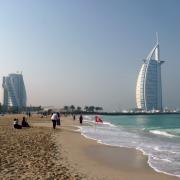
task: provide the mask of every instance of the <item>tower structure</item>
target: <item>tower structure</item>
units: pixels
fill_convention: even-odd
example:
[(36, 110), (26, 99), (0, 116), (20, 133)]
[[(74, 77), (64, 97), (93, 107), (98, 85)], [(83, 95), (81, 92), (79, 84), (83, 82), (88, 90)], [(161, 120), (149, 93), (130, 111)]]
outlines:
[(155, 45), (146, 58), (146, 59), (143, 60), (143, 64), (140, 70), (137, 81), (136, 88), (136, 103), (138, 108), (141, 109), (148, 111), (151, 110), (157, 110), (161, 111), (162, 109), (162, 92), (161, 73), (161, 66), (164, 61), (160, 60), (160, 49), (159, 45), (158, 36), (157, 37), (157, 41)]
[(2, 84), (4, 91), (3, 105), (6, 107), (10, 107), (11, 106), (21, 108), (26, 106), (26, 103), (27, 99), (25, 87), (23, 78), (22, 74), (9, 74), (8, 76), (4, 77), (3, 78), (3, 84)]

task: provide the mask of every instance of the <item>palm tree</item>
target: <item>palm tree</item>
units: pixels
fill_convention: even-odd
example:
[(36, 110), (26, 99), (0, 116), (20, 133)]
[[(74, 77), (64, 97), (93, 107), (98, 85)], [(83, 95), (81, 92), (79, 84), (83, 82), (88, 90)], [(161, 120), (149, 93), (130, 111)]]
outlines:
[(102, 111), (104, 109), (101, 107), (95, 107), (95, 109), (98, 113), (98, 111)]
[(93, 112), (94, 112), (95, 107), (94, 106), (90, 106), (88, 109), (88, 111)]
[(73, 105), (71, 105), (70, 108), (72, 112), (75, 110), (75, 106)]
[(85, 106), (84, 109), (86, 112), (88, 111), (89, 107), (87, 106)]
[(103, 111), (103, 107), (99, 107), (99, 111)]
[(69, 108), (68, 106), (64, 106), (64, 108), (63, 109), (67, 112)]
[(79, 106), (77, 107), (77, 111), (81, 112), (79, 111), (81, 111), (81, 107)]

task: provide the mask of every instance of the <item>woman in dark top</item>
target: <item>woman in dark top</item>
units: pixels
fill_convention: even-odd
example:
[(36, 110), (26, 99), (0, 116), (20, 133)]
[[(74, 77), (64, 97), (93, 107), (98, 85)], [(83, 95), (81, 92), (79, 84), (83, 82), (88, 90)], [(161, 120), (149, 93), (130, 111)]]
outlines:
[(30, 127), (28, 123), (29, 122), (27, 122), (25, 117), (23, 117), (22, 123), (22, 127)]
[(83, 120), (83, 118), (82, 113), (79, 118), (80, 124), (82, 124)]

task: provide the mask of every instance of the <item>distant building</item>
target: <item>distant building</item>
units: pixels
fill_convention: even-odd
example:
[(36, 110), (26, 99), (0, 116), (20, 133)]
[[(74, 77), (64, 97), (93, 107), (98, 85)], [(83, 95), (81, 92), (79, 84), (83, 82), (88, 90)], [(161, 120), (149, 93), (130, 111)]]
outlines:
[(26, 106), (26, 103), (27, 99), (25, 87), (22, 74), (9, 74), (8, 76), (4, 77), (3, 78), (3, 83), (2, 85), (4, 90), (4, 94), (3, 105), (7, 107), (11, 107), (12, 106), (21, 108)]
[(158, 39), (157, 38), (157, 43), (148, 55), (146, 59), (145, 59), (138, 76), (136, 87), (136, 100), (137, 106), (140, 110), (141, 109), (148, 111), (153, 110), (157, 110), (162, 111), (162, 95), (161, 76), (161, 64), (165, 61), (161, 61), (160, 58), (160, 52)]

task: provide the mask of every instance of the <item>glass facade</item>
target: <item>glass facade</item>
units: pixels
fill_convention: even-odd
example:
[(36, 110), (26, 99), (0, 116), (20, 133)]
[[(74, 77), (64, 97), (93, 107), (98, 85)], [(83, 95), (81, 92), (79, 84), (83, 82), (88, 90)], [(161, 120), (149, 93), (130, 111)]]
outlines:
[(5, 77), (3, 77), (3, 81), (4, 97), (4, 106), (7, 106), (24, 107), (26, 106), (26, 102), (27, 100), (25, 87), (22, 74), (10, 74), (9, 76)]

